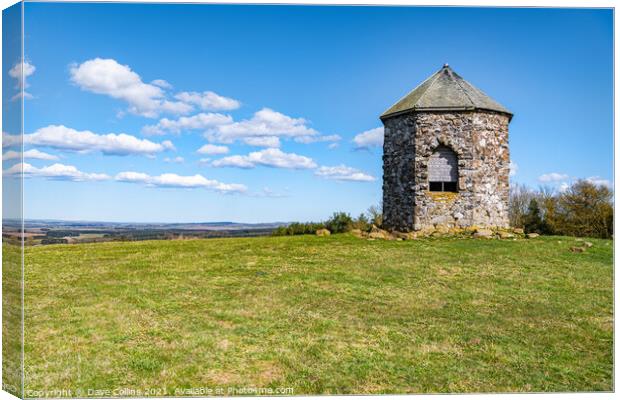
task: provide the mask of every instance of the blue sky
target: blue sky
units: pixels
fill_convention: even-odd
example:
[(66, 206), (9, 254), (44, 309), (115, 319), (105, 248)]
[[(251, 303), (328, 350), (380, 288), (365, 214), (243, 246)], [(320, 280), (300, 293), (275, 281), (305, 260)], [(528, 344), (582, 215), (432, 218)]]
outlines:
[[(515, 113), (510, 128), (511, 156), (517, 167), (511, 182), (560, 187), (579, 177), (612, 182), (613, 150), (613, 15), (611, 10), (281, 6), (25, 3), (25, 49), (26, 61), (25, 130), (28, 153), (24, 217), (84, 220), (166, 222), (235, 221), (256, 222), (324, 219), (337, 209), (356, 214), (381, 201), (380, 113), (445, 64)], [(13, 78), (5, 67), (5, 81)], [(16, 94), (5, 90), (4, 97)]]

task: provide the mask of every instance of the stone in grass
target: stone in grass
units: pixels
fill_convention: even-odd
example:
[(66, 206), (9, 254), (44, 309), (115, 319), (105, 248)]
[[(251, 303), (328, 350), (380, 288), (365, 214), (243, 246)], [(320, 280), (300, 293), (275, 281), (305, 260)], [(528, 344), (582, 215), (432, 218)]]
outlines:
[(515, 235), (511, 233), (503, 231), (499, 231), (498, 236), (499, 234), (500, 239), (511, 239), (515, 237)]
[(529, 233), (525, 235), (527, 236), (526, 237), (530, 239), (539, 237), (540, 235), (537, 233)]
[(576, 238), (575, 241), (583, 243), (581, 244), (587, 248), (589, 248), (593, 246), (593, 243), (587, 241), (583, 238)]
[(377, 226), (373, 225), (370, 232), (369, 231), (368, 237), (372, 239), (378, 239), (391, 240), (395, 238), (388, 232), (384, 230), (377, 227)]
[(410, 238), (409, 233), (405, 232), (394, 231), (392, 234), (395, 238), (396, 236), (396, 240), (409, 240)]
[(364, 238), (367, 236), (366, 232), (361, 231), (363, 230), (357, 229), (352, 229), (350, 232), (352, 235), (358, 238)]
[(323, 228), (316, 230), (316, 235), (319, 236), (328, 236), (332, 233), (327, 229)]
[(513, 231), (516, 234), (524, 234), (524, 229), (522, 228), (514, 228)]
[(478, 229), (474, 232), (473, 237), (476, 238), (490, 238), (493, 236), (493, 232), (489, 229)]
[(587, 248), (574, 246), (570, 248), (570, 251), (574, 253), (581, 253), (585, 252), (586, 249)]

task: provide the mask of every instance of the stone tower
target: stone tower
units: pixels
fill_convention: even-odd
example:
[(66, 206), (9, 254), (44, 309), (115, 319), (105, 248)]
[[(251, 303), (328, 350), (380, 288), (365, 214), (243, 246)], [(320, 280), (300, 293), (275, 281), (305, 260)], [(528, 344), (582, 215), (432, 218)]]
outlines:
[(483, 226), (507, 227), (510, 162), (508, 139), (508, 126), (512, 116), (509, 111), (459, 76), (447, 64), (391, 107), (380, 117), (384, 125), (383, 184), (383, 221), (385, 229), (403, 231), (420, 230), (437, 226), (454, 227)]

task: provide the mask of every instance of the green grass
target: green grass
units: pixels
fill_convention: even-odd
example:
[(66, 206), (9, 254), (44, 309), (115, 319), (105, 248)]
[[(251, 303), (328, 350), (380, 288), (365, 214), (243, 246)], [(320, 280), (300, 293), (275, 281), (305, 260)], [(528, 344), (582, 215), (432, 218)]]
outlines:
[(20, 396), (22, 388), (22, 266), (22, 255), (21, 246), (9, 243), (3, 237), (2, 250), (2, 359), (2, 388), (16, 396)]
[(524, 391), (612, 391), (612, 350), (613, 242), (593, 239), (594, 247), (579, 255), (568, 251), (575, 239), (554, 237), (515, 241), (451, 239), (404, 241), (366, 241), (345, 234), (322, 238), (312, 236), (139, 242), (41, 246), (26, 248), (25, 336), (26, 390), (161, 388), (169, 395), (179, 388), (292, 387), (295, 394), (338, 393), (503, 392)]

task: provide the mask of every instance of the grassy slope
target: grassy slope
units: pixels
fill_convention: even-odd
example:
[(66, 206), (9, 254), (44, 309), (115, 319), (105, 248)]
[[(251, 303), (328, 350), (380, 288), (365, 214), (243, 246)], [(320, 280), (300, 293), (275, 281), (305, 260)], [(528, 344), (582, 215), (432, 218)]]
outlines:
[(178, 387), (219, 386), (293, 387), (296, 393), (361, 393), (612, 390), (612, 241), (592, 240), (595, 246), (582, 255), (567, 252), (574, 239), (556, 237), (514, 241), (441, 239), (395, 242), (359, 240), (345, 234), (324, 238), (310, 236), (61, 245), (26, 249), (26, 389), (145, 387), (166, 387), (169, 395)]
[(2, 352), (2, 379), (3, 389), (17, 396), (21, 396), (21, 387), (22, 367), (21, 363), (22, 351), (22, 328), (21, 324), (22, 310), (22, 294), (21, 290), (22, 278), (22, 270), (21, 265), (22, 257), (21, 246), (7, 243), (3, 238), (2, 249)]

